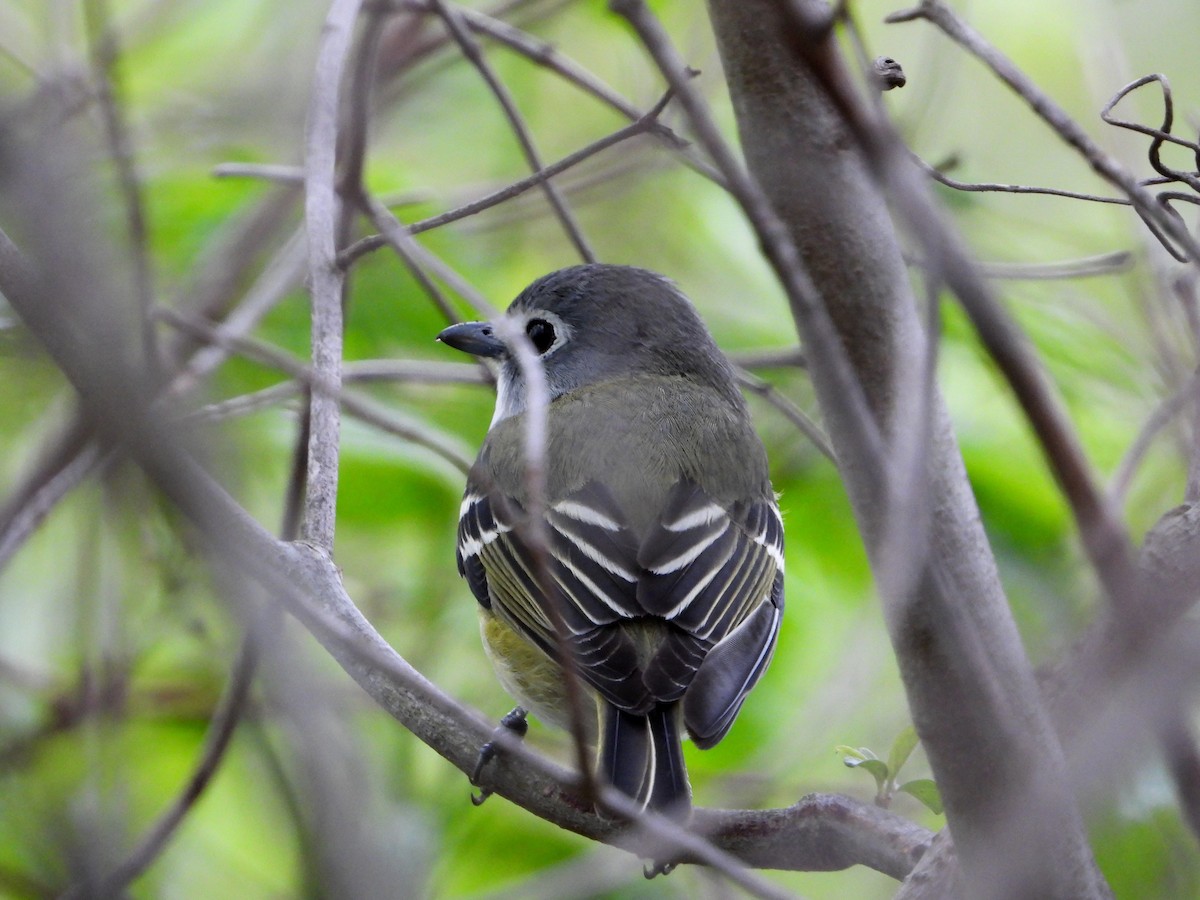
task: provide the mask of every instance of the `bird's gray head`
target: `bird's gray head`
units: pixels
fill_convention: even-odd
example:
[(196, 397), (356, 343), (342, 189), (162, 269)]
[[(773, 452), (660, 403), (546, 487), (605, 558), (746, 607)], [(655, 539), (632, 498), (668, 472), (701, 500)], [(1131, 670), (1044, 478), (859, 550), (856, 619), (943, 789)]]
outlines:
[[(526, 335), (542, 363), (551, 400), (588, 385), (615, 378), (639, 374), (680, 377), (712, 386), (733, 402), (741, 403), (731, 368), (688, 299), (665, 277), (634, 267), (599, 264), (587, 264), (561, 269), (532, 282), (510, 305), (504, 317)], [(498, 395), (494, 423), (525, 410), (526, 394), (524, 379), (514, 354), (491, 323), (473, 322), (453, 326), (438, 334), (438, 339), (455, 348), (496, 362), (498, 369)]]

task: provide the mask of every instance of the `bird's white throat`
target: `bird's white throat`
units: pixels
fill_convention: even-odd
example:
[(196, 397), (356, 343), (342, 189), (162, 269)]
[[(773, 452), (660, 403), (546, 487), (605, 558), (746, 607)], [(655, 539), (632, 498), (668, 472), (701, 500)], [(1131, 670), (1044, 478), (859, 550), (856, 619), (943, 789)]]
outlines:
[(526, 406), (524, 384), (512, 375), (509, 365), (501, 365), (497, 374), (497, 394), (494, 414), (489, 427), (494, 428), (497, 424), (505, 419), (523, 412)]

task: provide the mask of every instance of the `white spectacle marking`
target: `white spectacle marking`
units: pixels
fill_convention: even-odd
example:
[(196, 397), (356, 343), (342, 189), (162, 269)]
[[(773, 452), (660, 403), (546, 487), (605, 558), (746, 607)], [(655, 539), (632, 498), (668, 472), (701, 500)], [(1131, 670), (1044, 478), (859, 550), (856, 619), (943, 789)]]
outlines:
[(688, 565), (697, 558), (720, 537), (725, 533), (724, 528), (703, 540), (691, 546), (680, 555), (672, 559), (649, 569), (653, 574), (664, 575), (681, 569)]
[(621, 526), (616, 521), (591, 507), (576, 501), (566, 500), (554, 505), (552, 510), (574, 520), (597, 526), (606, 530), (615, 532), (621, 530)]
[(664, 523), (663, 527), (672, 532), (680, 532), (690, 530), (702, 525), (706, 525), (727, 514), (724, 509), (714, 503), (710, 503), (700, 509), (687, 514), (670, 524)]

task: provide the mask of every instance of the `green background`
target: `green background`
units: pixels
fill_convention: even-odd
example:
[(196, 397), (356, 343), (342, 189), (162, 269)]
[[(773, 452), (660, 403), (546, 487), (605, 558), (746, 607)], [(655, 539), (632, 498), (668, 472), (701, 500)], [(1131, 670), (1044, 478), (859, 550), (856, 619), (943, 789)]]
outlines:
[[(0, 574), (0, 896), (37, 896), (60, 889), (81, 859), (113, 863), (175, 795), (194, 763), (237, 645), (238, 628), (172, 516), (133, 471), (119, 469), (74, 491)], [(406, 897), (718, 896), (720, 881), (691, 867), (646, 883), (636, 859), (562, 832), (498, 798), (474, 809), (465, 778), (378, 710), (294, 622), (286, 623), (283, 650), (306, 680), (307, 714), (290, 721), (270, 699), (287, 690), (260, 690), (220, 772), (164, 854), (131, 889), (133, 897), (283, 897), (313, 893), (312, 853), (293, 810), (309, 742), (339, 773), (357, 815), (352, 839)], [(211, 174), (220, 162), (298, 164), (323, 4), (306, 0), (112, 3), (120, 43), (119, 86), (147, 206), (157, 302), (172, 307), (223, 252), (230, 227), (280, 188)], [(725, 742), (707, 753), (686, 748), (697, 802), (706, 806), (783, 806), (814, 790), (873, 797), (871, 777), (844, 767), (835, 746), (869, 747), (882, 757), (910, 720), (860, 542), (836, 471), (775, 409), (751, 397), (787, 525), (787, 613), (776, 659)], [(1131, 249), (1134, 268), (1098, 279), (999, 282), (1003, 299), (1034, 341), (1099, 473), (1108, 479), (1157, 403), (1195, 363), (1180, 334), (1155, 332), (1157, 297), (1145, 235), (1127, 209), (1046, 197), (938, 192), (984, 261), (1044, 263)], [(347, 420), (342, 445), (336, 557), (349, 593), (400, 654), (443, 689), (494, 718), (512, 705), (493, 679), (479, 642), (473, 600), (454, 570), (454, 532), (463, 475), (427, 451)], [(733, 202), (650, 140), (605, 152), (560, 182), (601, 260), (649, 267), (673, 277), (694, 300), (725, 350), (735, 353), (796, 343), (786, 304)], [(940, 378), (1017, 620), (1035, 663), (1054, 658), (1097, 612), (1097, 594), (1064, 505), (1019, 410), (956, 307), (944, 301)], [(968, 17), (1115, 154), (1145, 175), (1144, 140), (1103, 126), (1096, 112), (1123, 83), (1152, 70), (1168, 74), (1182, 113), (1200, 105), (1200, 9), (1192, 2), (978, 2)], [(914, 151), (933, 164), (957, 156), (953, 177), (1111, 193), (1017, 98), (926, 24), (882, 25), (892, 5), (855, 3), (871, 51), (899, 59), (910, 83), (884, 99)], [(367, 187), (378, 196), (408, 198), (396, 213), (407, 222), (450, 208), (529, 173), (509, 129), (477, 74), (451, 51), (439, 52), (379, 91), (368, 161)], [(1158, 760), (1150, 753), (1086, 811), (1101, 865), (1120, 898), (1200, 896), (1200, 865)], [(537, 275), (577, 261), (537, 192), (420, 238), (500, 307)], [(461, 361), (432, 339), (445, 322), (390, 251), (380, 250), (353, 267), (346, 327), (346, 358)], [(0, 349), (0, 479), (16, 485), (70, 411), (70, 389), (30, 336), (8, 315)], [(277, 529), (298, 417), (288, 404), (198, 428), (224, 483), (266, 527)], [(0, 91), (11, 104), (87, 57), (82, 14), (74, 3), (0, 2)], [(486, 45), (547, 160), (554, 160), (624, 124), (614, 112), (509, 50)], [(660, 96), (663, 84), (626, 28), (598, 3), (577, 3), (527, 25), (644, 109)], [(491, 392), (476, 386), (396, 384), (368, 388), (379, 402), (473, 454), (490, 421)], [(1160, 437), (1135, 476), (1123, 514), (1136, 537), (1183, 496), (1182, 425)], [(707, 22), (697, 2), (654, 2), (730, 136), (736, 136)], [(893, 880), (863, 868), (828, 874), (768, 873), (778, 884), (812, 898), (889, 897)], [(308, 300), (299, 281), (253, 335), (302, 356), (307, 354)], [(279, 373), (237, 358), (221, 369), (199, 401), (222, 400), (278, 383)], [(123, 213), (111, 166), (98, 159), (94, 175), (106, 201), (90, 225), (122, 254)], [(80, 719), (64, 713), (85, 682), (118, 685), (114, 709)], [(811, 415), (819, 415), (802, 371), (760, 372)], [(244, 279), (257, 275), (301, 221), (294, 202)], [(893, 808), (936, 830), (944, 821), (903, 795)], [(529, 740), (565, 760), (565, 740), (535, 723)], [(1149, 92), (1124, 110), (1156, 123), (1160, 108)], [(929, 775), (919, 750), (904, 776)]]

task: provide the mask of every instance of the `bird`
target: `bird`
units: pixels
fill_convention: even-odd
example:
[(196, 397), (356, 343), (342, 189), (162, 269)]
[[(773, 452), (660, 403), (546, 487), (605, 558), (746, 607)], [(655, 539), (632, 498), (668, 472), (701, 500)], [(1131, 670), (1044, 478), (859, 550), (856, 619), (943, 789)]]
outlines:
[[(526, 709), (550, 725), (570, 727), (561, 660), (569, 657), (589, 702), (587, 732), (595, 747), (595, 773), (638, 805), (685, 821), (691, 813), (691, 790), (681, 746), (684, 734), (700, 749), (710, 749), (728, 733), (748, 693), (762, 677), (775, 650), (784, 608), (784, 530), (763, 447), (732, 369), (689, 299), (666, 277), (638, 267), (591, 263), (554, 271), (528, 285), (504, 312), (508, 330), (489, 322), (465, 322), (443, 329), (437, 340), (488, 362), (497, 378), (496, 412), (467, 480), (457, 526), (456, 563), (478, 604), (484, 646), (502, 686)], [(547, 395), (542, 519), (546, 543), (541, 554), (529, 537), (526, 438), (530, 393), (514, 348), (501, 335), (522, 331), (544, 371)]]

